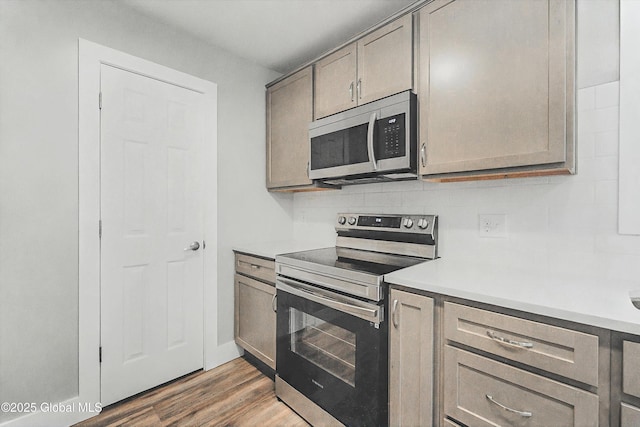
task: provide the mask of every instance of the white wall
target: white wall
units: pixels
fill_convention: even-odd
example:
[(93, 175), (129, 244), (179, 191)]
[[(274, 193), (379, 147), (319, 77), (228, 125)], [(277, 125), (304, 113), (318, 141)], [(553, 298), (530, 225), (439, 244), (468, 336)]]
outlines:
[[(291, 236), (292, 196), (268, 194), (264, 188), (265, 164), (265, 84), (279, 75), (147, 18), (112, 1), (48, 0), (0, 0), (0, 402), (58, 402), (77, 395), (78, 367), (78, 37), (89, 40), (218, 83), (219, 307), (219, 345), (233, 340), (233, 265), (231, 247), (254, 239), (267, 240)], [(0, 412), (0, 422), (19, 416)]]
[[(601, 268), (605, 278), (640, 281), (640, 237), (617, 235), (618, 138), (618, 2), (614, 0), (581, 0), (578, 5), (578, 58), (577, 133), (578, 175), (459, 183), (407, 182), (346, 187), (340, 191), (321, 193), (296, 194), (294, 198), (294, 235), (334, 239), (333, 221), (338, 211), (429, 213), (440, 214), (440, 256), (445, 257), (456, 254), (481, 254), (509, 260), (516, 265), (537, 266), (559, 274), (579, 274), (583, 267), (595, 264)], [(481, 238), (478, 233), (478, 217), (479, 213), (499, 213), (507, 215), (508, 239)], [(607, 18), (596, 25), (591, 25), (603, 17)]]

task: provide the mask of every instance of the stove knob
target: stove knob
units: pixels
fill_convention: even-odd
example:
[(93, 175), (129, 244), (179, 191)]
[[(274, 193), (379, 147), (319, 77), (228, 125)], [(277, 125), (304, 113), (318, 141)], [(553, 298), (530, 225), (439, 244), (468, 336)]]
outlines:
[(420, 229), (426, 229), (429, 225), (429, 221), (425, 219), (420, 219), (417, 224)]
[(356, 223), (356, 218), (354, 217), (349, 217), (348, 222), (351, 225), (355, 225)]
[(343, 216), (339, 216), (338, 218), (338, 222), (340, 225), (344, 225), (346, 222), (346, 218)]
[(409, 228), (413, 227), (414, 224), (412, 219), (408, 218), (405, 218), (403, 224), (405, 228)]

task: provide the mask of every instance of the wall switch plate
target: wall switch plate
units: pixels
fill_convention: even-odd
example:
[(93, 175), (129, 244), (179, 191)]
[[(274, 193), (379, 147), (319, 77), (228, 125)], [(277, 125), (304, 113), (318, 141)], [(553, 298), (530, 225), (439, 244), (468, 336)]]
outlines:
[(506, 215), (504, 214), (478, 214), (479, 222), (479, 233), (480, 237), (486, 237), (507, 238)]

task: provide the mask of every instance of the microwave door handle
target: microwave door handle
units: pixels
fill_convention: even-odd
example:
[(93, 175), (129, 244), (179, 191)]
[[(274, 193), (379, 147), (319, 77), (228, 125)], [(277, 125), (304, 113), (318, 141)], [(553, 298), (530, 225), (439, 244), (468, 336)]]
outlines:
[(377, 117), (377, 112), (373, 112), (370, 117), (368, 126), (367, 143), (369, 157), (373, 167), (374, 172), (378, 169), (377, 161), (375, 157), (374, 146), (374, 132), (375, 124)]

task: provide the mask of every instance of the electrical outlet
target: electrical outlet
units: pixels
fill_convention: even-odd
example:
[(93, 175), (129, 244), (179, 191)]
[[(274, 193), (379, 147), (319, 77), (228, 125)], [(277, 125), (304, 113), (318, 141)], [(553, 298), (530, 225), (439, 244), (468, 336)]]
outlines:
[(482, 237), (490, 237), (505, 238), (507, 237), (506, 218), (506, 214), (479, 214), (479, 235)]

